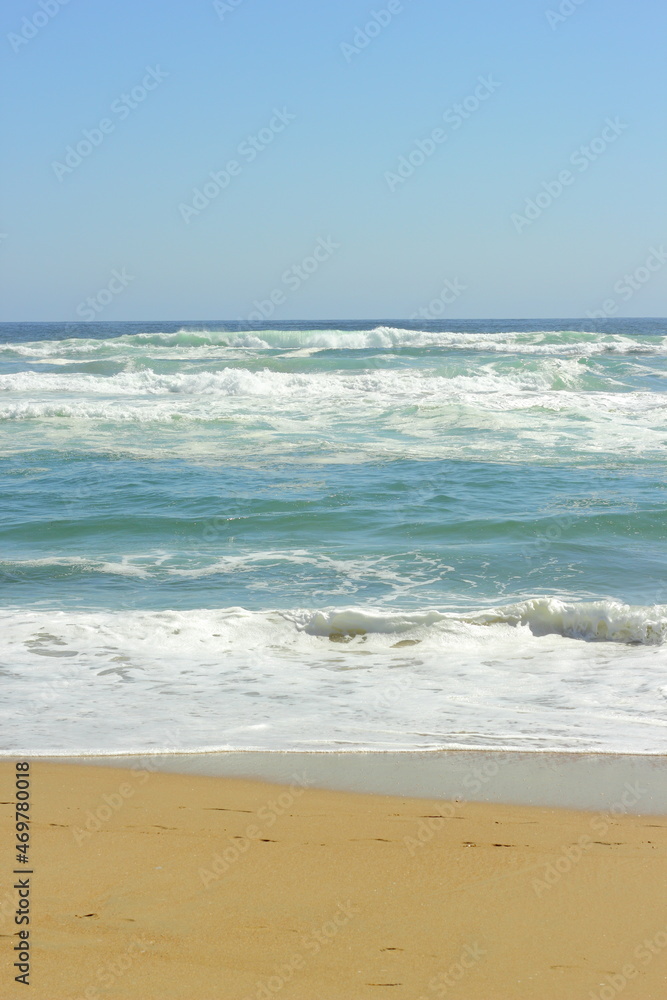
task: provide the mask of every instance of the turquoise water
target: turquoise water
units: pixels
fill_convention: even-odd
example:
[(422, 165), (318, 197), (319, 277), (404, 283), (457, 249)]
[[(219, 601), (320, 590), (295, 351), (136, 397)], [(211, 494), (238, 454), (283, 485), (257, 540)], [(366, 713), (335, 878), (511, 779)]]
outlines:
[[(667, 439), (667, 322), (654, 320), (529, 322), (287, 324), (270, 330), (220, 323), (0, 324), (1, 540), (3, 721), (2, 750), (50, 751), (225, 747), (367, 749), (469, 746), (654, 751), (664, 748), (667, 683), (667, 516), (665, 462)], [(16, 714), (27, 692), (34, 712), (30, 739)]]

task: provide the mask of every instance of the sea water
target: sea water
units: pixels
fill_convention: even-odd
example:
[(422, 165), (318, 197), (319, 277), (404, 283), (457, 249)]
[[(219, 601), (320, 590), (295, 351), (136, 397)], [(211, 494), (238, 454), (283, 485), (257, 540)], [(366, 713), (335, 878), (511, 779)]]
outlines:
[(656, 320), (289, 323), (266, 328), (236, 322), (0, 324), (0, 614), (1, 750), (52, 753), (215, 749), (369, 749), (492, 748), (664, 752), (667, 738), (667, 322)]

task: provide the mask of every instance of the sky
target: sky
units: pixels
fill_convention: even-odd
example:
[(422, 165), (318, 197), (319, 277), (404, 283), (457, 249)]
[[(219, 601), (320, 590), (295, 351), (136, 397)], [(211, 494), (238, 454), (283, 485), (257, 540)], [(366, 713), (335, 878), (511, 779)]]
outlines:
[(10, 150), (0, 169), (0, 268), (3, 321), (150, 320), (260, 320), (410, 318), (505, 318), (667, 315), (666, 120), (664, 69), (667, 7), (662, 0), (458, 0), (280, 0), (4, 0), (0, 13), (2, 132)]

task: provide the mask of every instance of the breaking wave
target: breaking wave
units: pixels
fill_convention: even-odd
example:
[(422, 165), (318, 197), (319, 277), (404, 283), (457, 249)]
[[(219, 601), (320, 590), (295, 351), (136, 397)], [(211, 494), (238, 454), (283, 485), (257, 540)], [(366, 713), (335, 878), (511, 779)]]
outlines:
[(184, 329), (176, 332), (146, 332), (106, 339), (82, 338), (7, 343), (0, 346), (0, 356), (39, 360), (54, 357), (84, 358), (109, 357), (116, 353), (127, 354), (150, 353), (154, 350), (198, 352), (201, 357), (212, 356), (218, 349), (259, 351), (274, 350), (367, 350), (371, 349), (418, 350), (432, 348), (455, 350), (522, 354), (587, 356), (599, 354), (667, 354), (667, 337), (636, 336), (584, 331), (545, 331), (486, 333), (437, 332), (379, 326), (372, 330), (251, 330), (238, 332)]

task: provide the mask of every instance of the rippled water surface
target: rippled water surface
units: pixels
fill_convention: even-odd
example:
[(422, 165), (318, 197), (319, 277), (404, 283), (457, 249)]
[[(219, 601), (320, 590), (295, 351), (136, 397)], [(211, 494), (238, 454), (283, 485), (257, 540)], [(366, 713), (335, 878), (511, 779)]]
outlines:
[[(464, 746), (661, 751), (667, 734), (667, 474), (667, 323), (656, 320), (612, 320), (586, 328), (578, 321), (289, 324), (270, 330), (218, 323), (0, 324), (0, 519), (2, 750), (52, 751), (230, 747), (415, 749)], [(26, 738), (25, 705), (32, 721)]]

